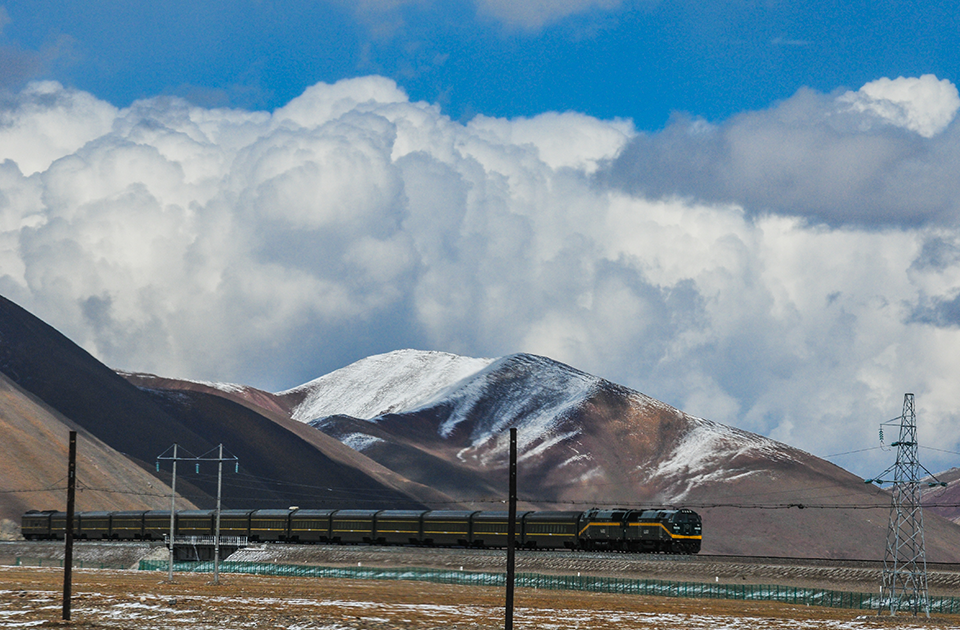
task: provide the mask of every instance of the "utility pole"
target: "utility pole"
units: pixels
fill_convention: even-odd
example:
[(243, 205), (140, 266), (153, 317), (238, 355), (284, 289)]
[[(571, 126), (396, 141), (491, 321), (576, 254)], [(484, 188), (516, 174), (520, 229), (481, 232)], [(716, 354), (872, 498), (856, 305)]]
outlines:
[(219, 584), (220, 538), (220, 524), (221, 502), (222, 473), (223, 455), (223, 444), (219, 444), (218, 463), (217, 498), (216, 510), (214, 548), (214, 584)]
[(214, 548), (214, 583), (219, 584), (220, 527), (222, 479), (223, 461), (231, 461), (238, 462), (238, 458), (234, 456), (225, 457), (223, 443), (218, 445), (218, 453), (216, 457), (209, 456), (209, 452), (199, 457), (178, 456), (178, 445), (175, 444), (171, 447), (173, 451), (172, 457), (166, 454), (169, 450), (157, 457), (157, 466), (159, 471), (159, 460), (173, 460), (173, 473), (171, 501), (170, 534), (170, 542), (169, 581), (173, 580), (175, 528), (175, 505), (176, 463), (180, 461), (192, 461), (196, 463), (199, 473), (199, 462), (206, 461), (218, 461), (217, 495), (215, 517)]
[(175, 442), (173, 446), (172, 480), (171, 487), (171, 499), (170, 522), (168, 574), (168, 581), (173, 583), (173, 576), (175, 555), (174, 551), (175, 529), (175, 508), (176, 486), (176, 472), (177, 464), (178, 446)]
[(73, 525), (75, 509), (76, 471), (77, 437), (77, 431), (69, 431), (68, 478), (66, 513), (63, 597), (62, 619), (69, 622), (71, 618), (73, 543)]
[(515, 565), (515, 547), (517, 500), (517, 428), (510, 428), (509, 495), (508, 529), (507, 554), (506, 592), (505, 615), (505, 630), (513, 630), (513, 624)]
[[(896, 462), (876, 479), (867, 479), (866, 483), (891, 483), (891, 501), (883, 569), (881, 576), (881, 598), (878, 615), (887, 607), (892, 617), (901, 609), (912, 609), (914, 616), (922, 609), (929, 618), (929, 601), (924, 544), (923, 522), (921, 500), (921, 471), (933, 477), (919, 462), (915, 402), (913, 393), (905, 393), (902, 415), (881, 425), (881, 437), (883, 426), (899, 426), (898, 439), (890, 445), (897, 448)], [(929, 486), (943, 485), (938, 480)], [(884, 479), (892, 474), (892, 479)]]
[[(172, 583), (173, 579), (175, 554), (174, 550), (175, 542), (175, 516), (176, 480), (177, 462), (181, 459), (178, 455), (178, 444), (174, 443), (172, 446), (172, 456), (166, 456), (164, 453), (157, 457), (157, 468), (159, 473), (159, 460), (172, 460), (171, 504), (170, 511), (170, 522), (168, 567), (168, 581)], [(193, 459), (191, 458), (182, 458), (185, 459)]]

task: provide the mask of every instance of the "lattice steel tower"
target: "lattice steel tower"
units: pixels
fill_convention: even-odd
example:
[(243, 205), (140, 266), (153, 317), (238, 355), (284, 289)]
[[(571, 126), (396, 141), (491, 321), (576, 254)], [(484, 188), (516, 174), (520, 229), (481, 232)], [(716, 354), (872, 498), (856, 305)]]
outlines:
[(914, 395), (908, 392), (904, 397), (902, 416), (881, 424), (881, 441), (882, 437), (882, 426), (895, 426), (899, 421), (899, 438), (890, 445), (897, 448), (896, 463), (875, 479), (867, 480), (867, 483), (892, 483), (891, 494), (892, 499), (889, 518), (884, 563), (881, 580), (881, 599), (878, 615), (888, 608), (891, 615), (895, 615), (899, 610), (912, 610), (915, 616), (922, 609), (929, 618), (929, 602), (924, 545), (923, 520), (921, 504), (921, 471), (932, 477), (930, 473), (919, 463)]

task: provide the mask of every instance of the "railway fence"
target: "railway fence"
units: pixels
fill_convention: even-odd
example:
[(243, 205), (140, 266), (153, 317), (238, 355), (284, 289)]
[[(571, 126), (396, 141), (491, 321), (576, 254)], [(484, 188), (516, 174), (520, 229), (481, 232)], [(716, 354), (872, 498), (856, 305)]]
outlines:
[[(552, 590), (574, 590), (632, 595), (711, 599), (770, 601), (790, 604), (865, 610), (877, 610), (883, 603), (878, 593), (826, 590), (778, 585), (727, 584), (577, 575), (552, 575), (532, 573), (517, 573), (515, 579), (516, 587)], [(504, 587), (507, 582), (504, 573), (412, 568), (338, 567), (226, 561), (219, 564), (219, 572), (277, 576), (378, 580), (408, 580), (447, 584)], [(960, 614), (960, 597), (932, 596), (929, 600), (930, 613)], [(213, 573), (213, 562), (175, 563), (174, 570), (178, 572)], [(140, 560), (139, 570), (168, 572), (168, 561)]]

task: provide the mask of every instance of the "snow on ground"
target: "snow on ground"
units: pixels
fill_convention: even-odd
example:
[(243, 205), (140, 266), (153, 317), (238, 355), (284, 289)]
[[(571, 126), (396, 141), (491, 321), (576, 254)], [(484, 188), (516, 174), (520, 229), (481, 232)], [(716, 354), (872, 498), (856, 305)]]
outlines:
[(293, 418), (304, 423), (322, 417), (338, 414), (369, 420), (386, 413), (396, 413), (414, 409), (441, 391), (488, 366), (495, 359), (471, 358), (447, 353), (410, 350), (400, 350), (368, 357), (298, 387), (277, 393), (281, 395), (305, 393), (305, 398), (293, 411)]
[[(84, 593), (73, 597), (73, 624), (94, 623), (97, 627), (137, 629), (153, 628), (203, 630), (230, 628), (264, 628), (268, 617), (272, 628), (327, 630), (344, 630), (358, 628), (487, 628), (500, 617), (500, 611), (477, 605), (444, 605), (417, 603), (385, 603), (378, 601), (237, 596), (230, 597), (178, 595), (174, 597), (152, 594), (118, 596), (96, 593)], [(874, 614), (852, 620), (810, 619), (790, 619), (755, 616), (630, 611), (599, 609), (566, 609), (520, 606), (514, 610), (514, 626), (519, 629), (568, 630), (615, 627), (622, 630), (740, 630), (747, 628), (762, 630), (864, 630), (882, 627), (889, 630), (913, 630), (928, 627), (921, 619), (903, 618), (878, 620)], [(59, 618), (61, 594), (53, 591), (32, 591), (28, 593), (0, 590), (0, 628), (48, 627), (50, 621), (56, 624)]]

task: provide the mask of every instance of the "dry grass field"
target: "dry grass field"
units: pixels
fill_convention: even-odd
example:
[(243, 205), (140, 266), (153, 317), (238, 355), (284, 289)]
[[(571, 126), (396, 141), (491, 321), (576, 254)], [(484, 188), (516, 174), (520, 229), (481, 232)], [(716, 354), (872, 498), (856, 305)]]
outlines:
[[(62, 621), (62, 569), (0, 567), (0, 628), (67, 628), (140, 630), (169, 629), (200, 630), (226, 629), (407, 630), (461, 630), (502, 628), (504, 591), (499, 588), (450, 586), (415, 582), (332, 580), (234, 575), (221, 576), (220, 585), (211, 584), (211, 575), (177, 574), (173, 583), (166, 582), (166, 574), (119, 570), (75, 569), (71, 621)], [(664, 630), (824, 629), (845, 630), (936, 628), (960, 628), (960, 617), (879, 617), (858, 611), (755, 602), (633, 597), (605, 594), (517, 589), (514, 625), (517, 629)]]

